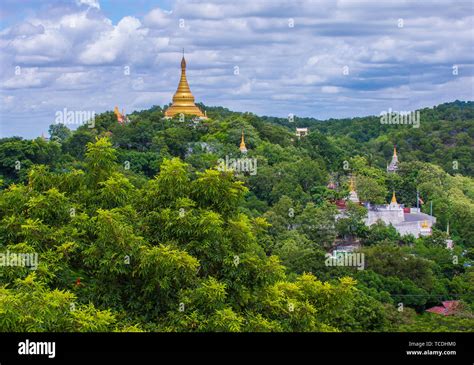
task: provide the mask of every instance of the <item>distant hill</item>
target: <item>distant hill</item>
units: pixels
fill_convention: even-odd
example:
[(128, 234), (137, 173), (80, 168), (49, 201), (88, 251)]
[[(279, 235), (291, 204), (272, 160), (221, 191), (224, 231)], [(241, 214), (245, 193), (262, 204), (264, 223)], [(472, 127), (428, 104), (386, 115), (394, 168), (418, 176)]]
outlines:
[[(290, 129), (297, 127), (308, 127), (334, 139), (345, 150), (370, 156), (379, 167), (383, 167), (392, 154), (392, 145), (397, 144), (401, 160), (408, 161), (417, 160), (434, 163), (441, 166), (449, 173), (461, 173), (465, 175), (474, 176), (474, 101), (455, 101), (448, 103), (441, 104), (432, 108), (425, 108), (420, 110), (420, 128), (415, 128), (411, 125), (385, 125), (380, 123), (380, 116), (372, 116), (344, 119), (331, 119), (323, 121), (311, 118), (300, 118), (296, 116), (293, 123), (289, 122), (287, 118), (261, 117), (262, 120), (280, 125)], [(453, 170), (453, 161), (457, 161), (458, 170)]]

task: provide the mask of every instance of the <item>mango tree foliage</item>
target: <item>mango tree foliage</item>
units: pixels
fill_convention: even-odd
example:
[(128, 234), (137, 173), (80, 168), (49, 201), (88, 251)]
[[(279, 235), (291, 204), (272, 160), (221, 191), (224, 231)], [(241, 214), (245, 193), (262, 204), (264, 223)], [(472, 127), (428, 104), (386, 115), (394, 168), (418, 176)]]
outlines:
[(2, 331), (19, 332), (64, 332), (69, 331), (84, 332), (113, 331), (118, 324), (115, 316), (108, 310), (99, 310), (91, 304), (83, 305), (77, 304), (77, 297), (73, 293), (56, 289), (50, 290), (36, 280), (35, 275), (31, 274), (23, 280), (15, 280), (14, 288), (0, 287), (0, 326)]
[(89, 142), (87, 145), (87, 151), (85, 155), (85, 160), (89, 174), (88, 174), (92, 188), (98, 183), (105, 180), (111, 173), (113, 171), (116, 160), (116, 150), (112, 148), (112, 145), (108, 138), (104, 137), (102, 138), (96, 138), (96, 143)]

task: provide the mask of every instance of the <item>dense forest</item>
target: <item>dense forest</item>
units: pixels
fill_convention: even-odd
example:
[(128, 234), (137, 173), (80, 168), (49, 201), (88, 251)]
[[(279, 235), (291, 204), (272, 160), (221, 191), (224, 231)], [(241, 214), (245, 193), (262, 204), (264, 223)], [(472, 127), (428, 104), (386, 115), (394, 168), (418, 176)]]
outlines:
[[(0, 266), (0, 331), (474, 331), (474, 102), (458, 101), (420, 110), (420, 126), (382, 124), (379, 116), (323, 121), (295, 116), (287, 119), (260, 116), (201, 105), (210, 119), (197, 121), (191, 117), (164, 119), (161, 106), (130, 114), (128, 123), (120, 124), (112, 111), (95, 116), (94, 127), (86, 124), (73, 131), (63, 124), (50, 125), (50, 138), (23, 139), (19, 137), (0, 138), (0, 253), (38, 253), (37, 267)], [(355, 176), (360, 200), (387, 204), (395, 191), (399, 202), (411, 207), (417, 204), (417, 190), (423, 201), (422, 210), (438, 218), (431, 237), (400, 236), (393, 227), (378, 223), (368, 227), (364, 224), (366, 208), (348, 203), (347, 216), (337, 220), (336, 200), (348, 197), (350, 174)], [(327, 266), (326, 253), (337, 243), (349, 237), (359, 240), (366, 267)], [(447, 300), (460, 300), (456, 313), (446, 316), (425, 311)], [(389, 174), (385, 171), (396, 144), (400, 162), (398, 172)], [(297, 138), (295, 127), (308, 127), (310, 134)], [(239, 149), (243, 130), (248, 153), (244, 156)], [(455, 248), (446, 249), (447, 225)], [(240, 161), (237, 169), (227, 166), (229, 161)]]

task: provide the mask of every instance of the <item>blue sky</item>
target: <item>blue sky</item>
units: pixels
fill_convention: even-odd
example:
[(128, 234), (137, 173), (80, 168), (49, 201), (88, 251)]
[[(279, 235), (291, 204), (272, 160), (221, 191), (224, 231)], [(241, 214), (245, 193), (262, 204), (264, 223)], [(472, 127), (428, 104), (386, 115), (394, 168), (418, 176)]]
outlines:
[(18, 135), (31, 138), (47, 132), (58, 111), (91, 111), (98, 113), (113, 109), (115, 104), (129, 112), (169, 103), (179, 80), (181, 49), (185, 48), (188, 67), (188, 80), (197, 101), (261, 115), (288, 116), (310, 116), (321, 119), (379, 114), (385, 110), (407, 111), (455, 100), (474, 100), (473, 79), (474, 71), (474, 14), (472, 1), (408, 1), (340, 0), (336, 1), (298, 0), (290, 2), (277, 0), (205, 1), (88, 0), (34, 1), (3, 0), (0, 7), (0, 137)]

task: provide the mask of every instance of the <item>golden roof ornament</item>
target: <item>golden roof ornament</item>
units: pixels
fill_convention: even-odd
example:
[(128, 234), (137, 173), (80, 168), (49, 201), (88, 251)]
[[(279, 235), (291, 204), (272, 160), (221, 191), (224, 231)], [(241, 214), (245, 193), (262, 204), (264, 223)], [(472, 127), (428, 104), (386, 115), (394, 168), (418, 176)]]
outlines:
[(202, 112), (195, 104), (195, 100), (193, 95), (190, 89), (186, 76), (186, 61), (184, 55), (184, 49), (183, 51), (183, 56), (181, 62), (181, 77), (178, 86), (177, 90), (173, 97), (173, 102), (171, 106), (165, 111), (165, 117), (170, 118), (176, 115), (184, 114), (193, 115), (197, 116), (202, 119), (208, 119)]

